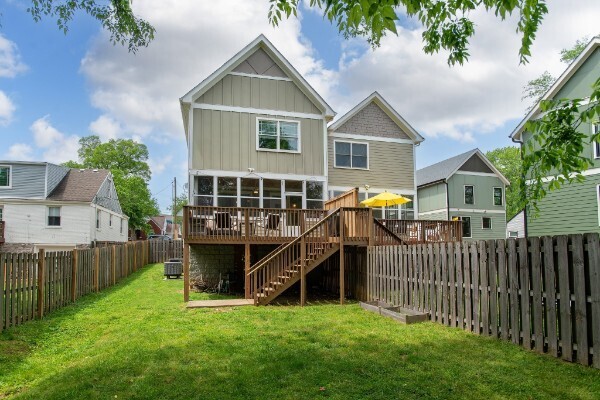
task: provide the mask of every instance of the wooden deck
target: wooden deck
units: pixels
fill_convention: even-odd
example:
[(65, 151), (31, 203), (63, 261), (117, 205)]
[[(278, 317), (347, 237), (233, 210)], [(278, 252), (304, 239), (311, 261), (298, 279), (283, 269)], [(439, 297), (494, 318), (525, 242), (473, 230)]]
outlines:
[(254, 301), (251, 299), (228, 299), (224, 300), (204, 300), (188, 301), (186, 308), (212, 308), (231, 307), (235, 307), (253, 305)]

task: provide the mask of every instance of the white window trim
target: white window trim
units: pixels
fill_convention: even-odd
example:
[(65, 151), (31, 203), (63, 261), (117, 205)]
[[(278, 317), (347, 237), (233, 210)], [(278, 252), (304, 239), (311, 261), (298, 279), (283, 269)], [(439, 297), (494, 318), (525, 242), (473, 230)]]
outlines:
[[(482, 221), (481, 228), (483, 230), (492, 230), (493, 228), (493, 222), (491, 217), (487, 217), (483, 216), (481, 217)], [(490, 221), (490, 226), (489, 228), (485, 228), (483, 222), (484, 218), (488, 218)]]
[(9, 185), (7, 186), (0, 186), (0, 189), (12, 189), (12, 185), (13, 181), (12, 176), (12, 165), (0, 165), (0, 168), (8, 168), (9, 170)]
[[(470, 222), (470, 236), (464, 236), (464, 231), (462, 238), (471, 239), (472, 239), (473, 230), (472, 221), (471, 217), (469, 216), (458, 216), (461, 223), (462, 224), (462, 219), (464, 218), (468, 218)], [(462, 225), (460, 226), (462, 227)]]
[[(58, 229), (62, 228), (62, 208), (61, 206), (57, 206), (51, 205), (53, 206), (47, 206), (46, 209), (46, 220), (45, 222), (46, 228), (51, 229)], [(49, 212), (50, 208), (58, 208), (59, 210), (60, 225), (49, 225), (49, 219), (50, 215)]]
[[(256, 117), (256, 150), (263, 152), (289, 153), (294, 154), (301, 154), (301, 125), (300, 121), (283, 119), (272, 118)], [(271, 149), (264, 149), (259, 147), (259, 121), (268, 121), (277, 122), (277, 148), (280, 144), (280, 138), (279, 123), (282, 122), (293, 123), (297, 124), (298, 144), (298, 150), (296, 151), (291, 150)]]
[[(475, 195), (474, 186), (473, 184), (469, 184), (467, 185), (463, 185), (463, 201), (464, 205), (468, 205), (473, 206), (475, 205)], [(473, 189), (473, 202), (472, 204), (468, 203), (466, 203), (466, 187), (472, 187)]]
[(598, 224), (600, 227), (600, 184), (596, 186), (597, 201), (598, 213)]
[[(367, 171), (370, 170), (370, 154), (369, 143), (365, 142), (345, 140), (334, 140), (333, 150), (334, 160), (334, 168), (340, 169), (363, 170)], [(367, 145), (367, 167), (365, 168), (355, 167), (337, 166), (336, 147), (337, 143), (343, 143)], [(351, 149), (350, 159), (352, 164), (352, 151)], [(352, 145), (351, 148), (352, 150)]]
[[(505, 191), (503, 187), (493, 187), (492, 194), (492, 205), (496, 207), (501, 207), (505, 205), (505, 200), (504, 195), (505, 197)], [(501, 199), (502, 203), (500, 205), (496, 205), (495, 202), (495, 189), (500, 189), (501, 191)]]
[[(508, 238), (518, 238), (519, 236), (519, 232), (517, 231), (509, 231), (508, 234)], [(513, 233), (517, 234), (513, 236), (512, 233)]]
[[(600, 141), (595, 141), (594, 140), (593, 145), (594, 151), (593, 149), (595, 159), (599, 159), (600, 157)], [(592, 124), (592, 134), (600, 133), (600, 121), (596, 121), (596, 122)]]

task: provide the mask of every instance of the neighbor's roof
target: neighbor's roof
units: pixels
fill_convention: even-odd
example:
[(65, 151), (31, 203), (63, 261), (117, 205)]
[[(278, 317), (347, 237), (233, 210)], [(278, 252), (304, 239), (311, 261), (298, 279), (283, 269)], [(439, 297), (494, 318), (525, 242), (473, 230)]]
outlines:
[(417, 185), (418, 187), (430, 184), (436, 182), (440, 182), (445, 181), (455, 174), (463, 164), (469, 160), (474, 155), (476, 155), (508, 186), (510, 183), (485, 156), (478, 148), (477, 148), (421, 169), (417, 171)]
[(157, 215), (159, 216), (154, 216), (150, 217), (150, 221), (151, 219), (158, 227), (162, 229), (164, 225), (166, 217), (165, 215)]
[(186, 136), (188, 135), (188, 114), (190, 104), (212, 87), (216, 83), (232, 71), (249, 56), (261, 47), (275, 62), (298, 86), (301, 91), (310, 99), (322, 108), (326, 117), (333, 118), (336, 113), (305, 79), (262, 33), (233, 57), (182, 97), (180, 99), (180, 103)]
[(88, 169), (84, 170), (75, 169), (71, 169), (54, 190), (48, 197), (49, 200), (87, 202), (92, 202), (110, 173), (108, 170), (92, 170)]
[(372, 102), (379, 106), (407, 135), (417, 143), (424, 141), (424, 139), (400, 114), (376, 91), (369, 96), (344, 115), (328, 127), (329, 130), (334, 131), (336, 130), (349, 120), (360, 111)]
[(529, 112), (509, 136), (514, 141), (520, 141), (526, 123), (540, 112), (540, 103), (545, 100), (553, 99), (554, 97), (592, 54), (600, 45), (600, 36), (595, 36), (588, 44), (582, 52), (567, 68), (538, 102)]

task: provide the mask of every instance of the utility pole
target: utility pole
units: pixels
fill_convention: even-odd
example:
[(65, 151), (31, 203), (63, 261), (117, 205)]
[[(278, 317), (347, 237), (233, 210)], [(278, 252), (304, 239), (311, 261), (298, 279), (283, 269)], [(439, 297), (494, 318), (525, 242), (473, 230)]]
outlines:
[(176, 240), (178, 239), (177, 222), (176, 218), (177, 216), (176, 204), (177, 202), (177, 188), (176, 177), (174, 177), (173, 184), (173, 219), (172, 231), (173, 239)]

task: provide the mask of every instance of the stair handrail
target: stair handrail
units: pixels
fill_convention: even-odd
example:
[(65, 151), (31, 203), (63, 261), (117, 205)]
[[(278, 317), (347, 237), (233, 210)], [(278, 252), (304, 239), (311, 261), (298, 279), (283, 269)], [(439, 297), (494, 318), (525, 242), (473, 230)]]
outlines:
[(373, 221), (376, 226), (384, 231), (390, 235), (394, 239), (398, 240), (402, 245), (406, 244), (405, 240), (404, 240), (399, 236), (391, 230), (385, 226), (382, 222), (375, 218), (374, 217)]
[(268, 255), (257, 263), (254, 267), (251, 268), (247, 274), (247, 277), (251, 275), (261, 268), (266, 264), (291, 246), (301, 242), (302, 238), (306, 236), (318, 228), (324, 223), (330, 219), (334, 214), (339, 214), (341, 207), (336, 209), (322, 219), (316, 224), (307, 230), (299, 236), (284, 246), (281, 246), (276, 249), (269, 255)]

